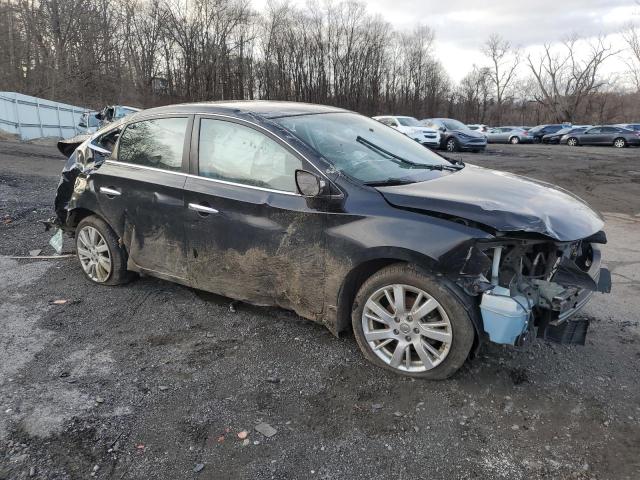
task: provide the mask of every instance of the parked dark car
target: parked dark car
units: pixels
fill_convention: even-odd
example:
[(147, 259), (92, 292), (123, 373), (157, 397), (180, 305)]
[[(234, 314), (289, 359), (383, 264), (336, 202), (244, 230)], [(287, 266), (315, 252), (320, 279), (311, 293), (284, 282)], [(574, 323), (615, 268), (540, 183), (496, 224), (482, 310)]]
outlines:
[(432, 119), (425, 119), (420, 122), (427, 127), (438, 129), (441, 132), (440, 139), (441, 148), (450, 152), (461, 151), (469, 151), (478, 152), (486, 149), (487, 141), (485, 135), (480, 132), (469, 129), (466, 125), (457, 120), (445, 118), (436, 118)]
[(565, 128), (571, 125), (553, 124), (546, 124), (544, 125), (539, 125), (532, 128), (528, 131), (530, 136), (534, 142), (540, 142), (545, 135), (555, 133), (564, 128)]
[[(96, 285), (124, 284), (138, 272), (256, 304), (281, 306), (326, 326), (334, 335), (352, 328), (362, 353), (375, 365), (410, 376), (439, 379), (451, 376), (484, 341), (518, 345), (536, 335), (563, 343), (584, 343), (588, 320), (571, 318), (595, 291), (609, 291), (610, 275), (601, 265), (599, 244), (606, 243), (602, 218), (576, 196), (542, 182), (444, 159), (397, 131), (364, 116), (333, 107), (281, 102), (231, 102), (175, 105), (142, 111), (100, 130), (88, 139), (60, 142), (59, 149), (69, 154), (56, 199), (57, 223), (74, 238), (83, 274)], [(109, 295), (109, 290), (96, 286), (87, 295)]]
[(630, 146), (640, 146), (640, 132), (614, 126), (599, 126), (590, 128), (583, 132), (564, 135), (559, 142), (570, 146), (587, 145), (602, 145), (613, 146), (617, 148), (622, 148)]
[(581, 126), (579, 127), (567, 127), (560, 130), (554, 133), (547, 134), (542, 137), (541, 142), (547, 144), (559, 144), (561, 138), (565, 135), (576, 134), (581, 133), (588, 129), (588, 126)]

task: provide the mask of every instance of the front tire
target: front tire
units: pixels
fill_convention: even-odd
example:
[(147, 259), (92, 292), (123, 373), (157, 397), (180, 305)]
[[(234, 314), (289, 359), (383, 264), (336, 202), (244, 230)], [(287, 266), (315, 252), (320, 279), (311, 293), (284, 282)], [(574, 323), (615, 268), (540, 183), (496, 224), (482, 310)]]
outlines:
[(616, 148), (625, 148), (627, 144), (624, 138), (618, 138), (614, 140), (613, 145)]
[(85, 276), (94, 283), (105, 285), (117, 285), (126, 283), (132, 278), (133, 274), (127, 271), (127, 253), (119, 244), (117, 236), (108, 224), (97, 215), (90, 215), (80, 221), (77, 226), (75, 235), (77, 256)]
[(520, 141), (519, 137), (515, 136), (514, 136), (510, 138), (510, 143), (515, 145), (520, 143)]
[(406, 264), (395, 264), (378, 271), (363, 284), (355, 298), (352, 310), (352, 324), (356, 340), (365, 357), (372, 363), (382, 368), (407, 376), (436, 380), (450, 377), (464, 364), (471, 350), (475, 336), (475, 331), (470, 317), (461, 300), (454, 291), (454, 287), (445, 280)]
[(446, 142), (445, 147), (448, 152), (457, 152), (459, 149), (458, 143), (456, 139), (452, 137), (453, 138), (449, 138)]
[(567, 140), (567, 145), (573, 147), (578, 145), (578, 141), (576, 138), (572, 137)]

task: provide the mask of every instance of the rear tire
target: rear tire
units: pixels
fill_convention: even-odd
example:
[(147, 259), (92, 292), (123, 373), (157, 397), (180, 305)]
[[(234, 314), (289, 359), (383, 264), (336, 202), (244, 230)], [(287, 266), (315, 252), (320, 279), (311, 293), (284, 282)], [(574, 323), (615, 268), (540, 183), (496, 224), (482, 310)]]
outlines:
[(516, 136), (512, 136), (509, 141), (510, 143), (515, 145), (520, 143), (520, 139)]
[[(475, 337), (475, 329), (463, 302), (448, 281), (407, 264), (395, 264), (382, 269), (370, 277), (360, 288), (352, 306), (352, 325), (357, 343), (366, 358), (375, 365), (395, 373), (412, 377), (436, 380), (448, 378), (461, 368), (469, 356)], [(404, 299), (396, 304), (398, 298)]]
[(614, 140), (613, 145), (616, 148), (625, 148), (627, 145), (626, 140), (623, 138), (618, 138)]
[(109, 225), (102, 219), (95, 215), (91, 215), (81, 220), (77, 226), (75, 235), (77, 255), (84, 274), (91, 282), (103, 285), (119, 285), (129, 282), (135, 275), (127, 270), (127, 254), (124, 248), (119, 245), (118, 237)]

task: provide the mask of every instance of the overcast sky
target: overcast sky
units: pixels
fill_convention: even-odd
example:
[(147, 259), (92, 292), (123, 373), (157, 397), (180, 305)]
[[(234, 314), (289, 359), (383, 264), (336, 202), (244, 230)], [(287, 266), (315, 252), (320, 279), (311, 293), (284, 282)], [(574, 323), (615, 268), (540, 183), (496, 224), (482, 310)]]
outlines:
[[(469, 71), (473, 63), (482, 63), (480, 47), (491, 33), (498, 33), (515, 45), (533, 51), (543, 43), (560, 41), (574, 33), (586, 37), (596, 37), (600, 34), (613, 34), (609, 40), (617, 47), (622, 47), (620, 39), (615, 33), (631, 20), (640, 21), (640, 7), (635, 0), (366, 0), (368, 12), (378, 13), (398, 29), (410, 29), (417, 24), (426, 24), (436, 32), (436, 54), (452, 78), (457, 81)], [(613, 59), (608, 67), (609, 71), (622, 70), (624, 64)], [(264, 5), (265, 0), (253, 0), (256, 6)], [(305, 5), (307, 0), (293, 0), (296, 4)]]

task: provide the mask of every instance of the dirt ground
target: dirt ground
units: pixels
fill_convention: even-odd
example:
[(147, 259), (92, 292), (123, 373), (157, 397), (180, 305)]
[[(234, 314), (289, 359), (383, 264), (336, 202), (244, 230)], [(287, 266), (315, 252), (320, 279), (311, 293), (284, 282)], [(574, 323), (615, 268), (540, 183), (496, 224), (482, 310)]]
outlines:
[[(442, 382), (412, 381), (372, 367), (363, 360), (351, 335), (337, 340), (324, 329), (287, 311), (243, 305), (231, 312), (228, 299), (144, 277), (125, 287), (100, 287), (85, 281), (75, 259), (36, 260), (10, 259), (40, 248), (44, 256), (53, 253), (39, 220), (51, 216), (54, 191), (64, 159), (51, 147), (0, 141), (0, 479), (108, 479), (299, 479), (347, 479), (400, 478), (467, 479), (510, 478), (640, 479), (640, 149), (576, 148), (561, 146), (490, 146), (485, 154), (456, 154), (469, 163), (502, 169), (553, 182), (580, 195), (605, 214), (610, 241), (603, 254), (613, 273), (613, 293), (596, 296), (581, 314), (592, 321), (585, 347), (568, 347), (540, 342), (524, 349), (485, 345), (479, 357), (450, 380)], [(267, 437), (254, 428), (263, 421), (273, 427), (276, 435)]]

